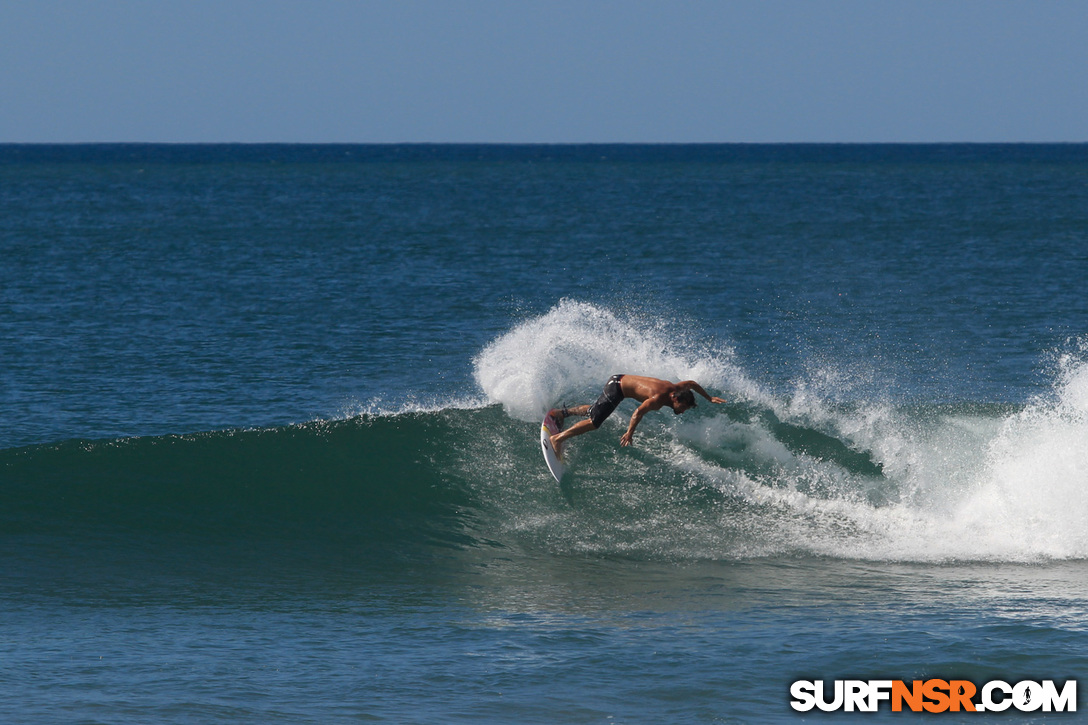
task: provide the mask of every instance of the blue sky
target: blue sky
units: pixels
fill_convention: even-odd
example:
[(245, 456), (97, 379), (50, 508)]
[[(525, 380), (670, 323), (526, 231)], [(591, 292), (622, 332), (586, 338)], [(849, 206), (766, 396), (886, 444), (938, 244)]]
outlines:
[(0, 142), (946, 142), (1088, 142), (1088, 1), (812, 0), (645, 2), (450, 0), (327, 1), (248, 0), (122, 1), (0, 0)]

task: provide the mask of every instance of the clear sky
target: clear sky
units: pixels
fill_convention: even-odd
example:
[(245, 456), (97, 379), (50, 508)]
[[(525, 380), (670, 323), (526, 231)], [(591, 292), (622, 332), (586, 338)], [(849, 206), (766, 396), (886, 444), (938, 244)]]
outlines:
[(0, 142), (944, 142), (1088, 142), (1088, 0), (1005, 1), (887, 0), (596, 1), (592, 0), (175, 0), (0, 0)]

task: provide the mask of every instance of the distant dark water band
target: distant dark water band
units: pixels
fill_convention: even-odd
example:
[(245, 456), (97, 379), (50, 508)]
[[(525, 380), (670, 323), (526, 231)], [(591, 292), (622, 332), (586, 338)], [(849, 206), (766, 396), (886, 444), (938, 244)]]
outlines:
[(107, 144), (0, 144), (0, 165), (54, 163), (96, 164), (327, 163), (341, 164), (387, 162), (559, 162), (774, 163), (1088, 163), (1088, 144), (635, 144), (161, 144), (115, 143)]

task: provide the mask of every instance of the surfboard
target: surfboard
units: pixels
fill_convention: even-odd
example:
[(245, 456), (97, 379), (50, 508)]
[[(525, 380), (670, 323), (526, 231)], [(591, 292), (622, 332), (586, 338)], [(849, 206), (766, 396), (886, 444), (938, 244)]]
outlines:
[(550, 436), (558, 433), (560, 429), (558, 424), (549, 411), (545, 416), (542, 423), (540, 437), (544, 458), (549, 470), (558, 483), (560, 482), (566, 470), (566, 466), (561, 457), (556, 454), (551, 445)]

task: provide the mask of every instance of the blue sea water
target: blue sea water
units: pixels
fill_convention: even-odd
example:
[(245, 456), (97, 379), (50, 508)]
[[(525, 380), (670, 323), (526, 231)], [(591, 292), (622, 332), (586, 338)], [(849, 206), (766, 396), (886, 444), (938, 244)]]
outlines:
[[(0, 150), (0, 720), (13, 723), (398, 722), (674, 723), (913, 720), (909, 713), (796, 713), (789, 687), (797, 679), (1084, 680), (1088, 645), (1088, 145), (791, 146), (3, 146)], [(570, 442), (570, 475), (556, 486), (537, 451), (539, 418), (550, 405), (590, 402), (613, 372), (695, 380), (728, 403), (647, 415), (628, 449), (618, 443), (634, 405), (628, 400), (599, 431)], [(943, 721), (1076, 721), (1078, 713), (931, 714)]]

